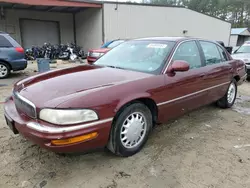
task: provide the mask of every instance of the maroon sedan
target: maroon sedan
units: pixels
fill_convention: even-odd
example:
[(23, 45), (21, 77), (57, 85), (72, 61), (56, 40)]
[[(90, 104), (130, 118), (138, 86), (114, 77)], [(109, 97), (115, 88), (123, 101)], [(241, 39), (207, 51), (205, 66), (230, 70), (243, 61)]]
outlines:
[(113, 49), (98, 60), (94, 64), (52, 71), (27, 78), (15, 84), (12, 96), (7, 99), (4, 108), (7, 123), (14, 133), (19, 133), (40, 146), (56, 152), (78, 152), (97, 148), (106, 147), (115, 154), (123, 156), (130, 156), (140, 151), (147, 140), (154, 125), (166, 122), (170, 119), (175, 118), (196, 108), (215, 102), (222, 108), (230, 108), (235, 102), (237, 91), (237, 85), (241, 84), (246, 78), (246, 70), (243, 62), (239, 60), (233, 60), (224, 48), (215, 42), (200, 39), (182, 38), (145, 38), (125, 42)]

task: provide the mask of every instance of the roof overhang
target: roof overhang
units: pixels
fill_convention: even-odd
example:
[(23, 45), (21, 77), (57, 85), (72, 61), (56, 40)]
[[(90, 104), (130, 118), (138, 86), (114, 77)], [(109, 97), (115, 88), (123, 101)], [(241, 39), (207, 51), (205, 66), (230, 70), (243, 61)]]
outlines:
[(95, 3), (89, 2), (77, 2), (61, 0), (0, 0), (0, 6), (7, 9), (15, 9), (34, 10), (44, 11), (63, 12), (69, 12), (74, 13), (86, 8), (100, 8), (102, 7), (102, 3), (94, 2)]

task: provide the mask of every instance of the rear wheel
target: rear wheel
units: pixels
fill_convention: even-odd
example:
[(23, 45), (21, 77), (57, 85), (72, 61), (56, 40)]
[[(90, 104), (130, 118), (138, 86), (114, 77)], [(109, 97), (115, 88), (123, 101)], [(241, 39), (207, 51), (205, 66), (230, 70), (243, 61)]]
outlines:
[(123, 156), (125, 157), (133, 155), (141, 150), (144, 145), (148, 139), (150, 133), (152, 129), (152, 125), (153, 123), (152, 119), (152, 115), (149, 109), (144, 104), (140, 103), (133, 103), (121, 111), (113, 125), (111, 132), (108, 148), (110, 151), (117, 155)]
[(0, 79), (8, 77), (10, 73), (10, 68), (8, 64), (3, 62), (0, 62)]
[(236, 99), (237, 93), (237, 83), (235, 79), (233, 79), (229, 86), (227, 91), (225, 95), (221, 99), (217, 101), (217, 105), (222, 108), (228, 108), (232, 107)]

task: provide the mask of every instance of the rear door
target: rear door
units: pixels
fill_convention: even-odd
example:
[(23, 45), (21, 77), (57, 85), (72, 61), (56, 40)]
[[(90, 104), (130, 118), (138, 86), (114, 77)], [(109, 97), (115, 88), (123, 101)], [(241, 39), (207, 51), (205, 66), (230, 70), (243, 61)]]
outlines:
[(207, 41), (199, 41), (200, 46), (201, 46), (205, 61), (206, 67), (206, 75), (204, 78), (204, 83), (206, 83), (206, 87), (209, 88), (209, 92), (208, 95), (211, 100), (211, 102), (214, 101), (218, 100), (220, 98), (225, 94), (233, 75), (233, 69), (230, 63), (231, 63), (227, 56), (225, 51), (222, 47), (215, 43)]
[(159, 112), (159, 117), (165, 121), (174, 118), (191, 110), (201, 106), (207, 103), (207, 94), (206, 87), (203, 82), (203, 78), (206, 73), (205, 65), (202, 57), (201, 56), (201, 51), (195, 40), (189, 40), (181, 43), (176, 49), (170, 61), (170, 65), (176, 60), (183, 60), (190, 64), (190, 70), (186, 72), (177, 72), (173, 75), (165, 74), (165, 79), (166, 85), (164, 89), (164, 95), (161, 96), (163, 102), (158, 104)]

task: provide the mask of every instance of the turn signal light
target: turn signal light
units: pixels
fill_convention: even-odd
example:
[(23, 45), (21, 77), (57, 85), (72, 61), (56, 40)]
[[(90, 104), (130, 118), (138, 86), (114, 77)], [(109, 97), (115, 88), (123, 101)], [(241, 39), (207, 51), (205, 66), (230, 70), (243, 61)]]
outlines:
[(99, 135), (98, 134), (97, 132), (94, 132), (92, 133), (80, 136), (70, 138), (66, 139), (53, 140), (50, 142), (54, 145), (60, 146), (63, 145), (67, 145), (77, 143), (87, 141), (95, 138)]

